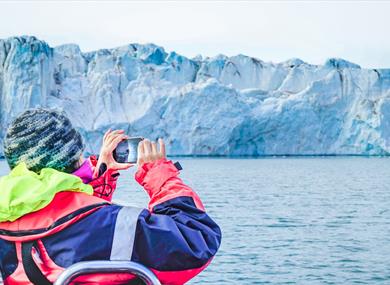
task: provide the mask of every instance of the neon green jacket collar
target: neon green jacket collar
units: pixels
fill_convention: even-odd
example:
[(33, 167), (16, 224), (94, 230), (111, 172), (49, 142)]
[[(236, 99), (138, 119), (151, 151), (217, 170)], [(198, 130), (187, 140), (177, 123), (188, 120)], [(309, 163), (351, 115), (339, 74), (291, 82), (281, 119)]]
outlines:
[(40, 174), (28, 170), (25, 163), (20, 163), (7, 175), (0, 178), (0, 222), (10, 221), (12, 222), (26, 214), (40, 210), (49, 204), (57, 193), (64, 191), (70, 191), (83, 192), (92, 195), (94, 189), (89, 185), (83, 184), (80, 178), (71, 174), (64, 173), (50, 168), (45, 168), (41, 170)]

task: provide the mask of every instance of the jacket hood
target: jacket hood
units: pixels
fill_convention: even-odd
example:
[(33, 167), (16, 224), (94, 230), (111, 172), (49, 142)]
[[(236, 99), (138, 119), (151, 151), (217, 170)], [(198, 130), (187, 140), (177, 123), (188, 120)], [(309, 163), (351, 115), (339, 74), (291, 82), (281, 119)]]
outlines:
[(93, 191), (92, 186), (84, 184), (80, 178), (74, 175), (62, 172), (49, 168), (45, 168), (41, 170), (40, 174), (28, 170), (25, 163), (20, 163), (7, 175), (0, 178), (0, 222), (4, 222), (8, 221), (12, 222), (26, 214), (40, 210), (49, 204), (57, 193), (64, 191), (70, 191), (83, 192), (92, 195)]

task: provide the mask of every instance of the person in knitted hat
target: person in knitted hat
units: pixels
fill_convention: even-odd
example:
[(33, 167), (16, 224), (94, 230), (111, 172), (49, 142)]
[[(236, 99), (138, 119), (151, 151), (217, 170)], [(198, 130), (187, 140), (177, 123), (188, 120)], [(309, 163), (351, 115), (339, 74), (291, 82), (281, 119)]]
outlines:
[[(138, 144), (138, 158), (135, 179), (150, 196), (148, 207), (144, 208), (117, 205), (111, 202), (120, 170), (130, 168), (133, 164), (115, 162), (113, 151), (121, 141), (127, 138), (123, 130), (109, 130), (104, 134), (99, 157), (91, 156), (83, 160), (84, 143), (80, 134), (73, 126), (65, 114), (55, 110), (33, 109), (24, 112), (13, 121), (7, 130), (4, 145), (5, 156), (11, 169), (9, 174), (0, 178), (0, 272), (5, 284), (31, 284), (52, 285), (66, 268), (81, 261), (134, 261), (150, 268), (162, 284), (184, 284), (207, 267), (218, 250), (221, 240), (221, 229), (208, 215), (198, 195), (179, 178), (180, 165), (167, 159), (163, 140), (152, 142), (146, 139)], [(135, 275), (116, 273), (95, 273), (72, 281), (78, 284), (129, 284), (136, 279)]]

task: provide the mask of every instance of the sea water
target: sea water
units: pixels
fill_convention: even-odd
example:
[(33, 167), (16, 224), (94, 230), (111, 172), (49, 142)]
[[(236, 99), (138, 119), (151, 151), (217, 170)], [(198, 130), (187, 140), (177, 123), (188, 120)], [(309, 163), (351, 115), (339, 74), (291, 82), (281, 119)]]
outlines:
[[(205, 159), (179, 159), (183, 167), (181, 178), (199, 194), (210, 216), (220, 225), (223, 235), (221, 247), (213, 261), (205, 271), (191, 281), (190, 284), (373, 284), (390, 284), (390, 158), (332, 157), (326, 158)], [(116, 202), (147, 207), (148, 197), (141, 187), (134, 182), (134, 169), (121, 174), (115, 198)], [(4, 161), (0, 161), (0, 174), (5, 174), (8, 170)]]

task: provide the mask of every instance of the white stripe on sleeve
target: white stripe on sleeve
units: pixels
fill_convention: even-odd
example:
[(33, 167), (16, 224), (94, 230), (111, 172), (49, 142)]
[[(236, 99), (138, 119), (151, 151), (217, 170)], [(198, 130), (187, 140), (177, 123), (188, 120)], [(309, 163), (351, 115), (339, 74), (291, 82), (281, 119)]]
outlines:
[(116, 221), (110, 260), (123, 261), (130, 261), (132, 255), (135, 237), (135, 233), (137, 224), (138, 217), (142, 210), (142, 208), (128, 207), (123, 207), (118, 213)]

